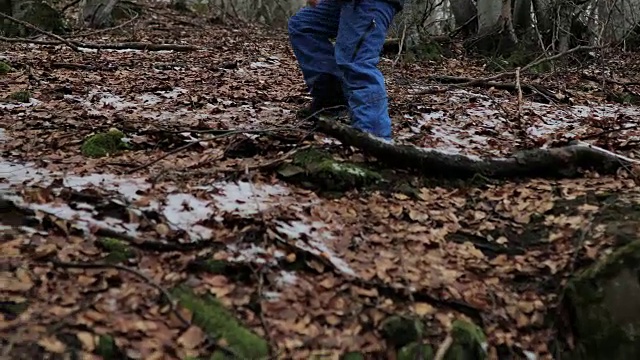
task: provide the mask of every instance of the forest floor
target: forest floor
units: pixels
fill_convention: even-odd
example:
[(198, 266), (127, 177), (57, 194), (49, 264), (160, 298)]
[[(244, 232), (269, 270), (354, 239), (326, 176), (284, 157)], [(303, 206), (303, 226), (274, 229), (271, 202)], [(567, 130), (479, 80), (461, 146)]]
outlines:
[[(284, 31), (269, 31), (244, 24), (226, 24), (157, 10), (118, 30), (75, 38), (84, 42), (109, 43), (131, 41), (196, 45), (205, 49), (193, 51), (96, 50), (37, 44), (0, 43), (1, 55), (15, 70), (0, 76), (0, 177), (0, 188), (6, 201), (0, 204), (0, 286), (3, 290), (0, 311), (1, 354), (29, 360), (76, 349), (90, 360), (106, 335), (114, 339), (118, 349), (132, 359), (181, 359), (211, 354), (210, 330), (190, 323), (194, 313), (168, 305), (162, 294), (180, 284), (199, 294), (213, 294), (238, 320), (271, 344), (274, 357), (309, 358), (310, 353), (339, 354), (352, 350), (383, 355), (387, 348), (378, 328), (389, 314), (417, 314), (427, 323), (425, 340), (438, 347), (454, 319), (467, 318), (482, 326), (488, 338), (490, 358), (551, 358), (557, 342), (571, 343), (571, 335), (555, 331), (562, 315), (558, 305), (563, 284), (572, 273), (603, 256), (617, 240), (633, 233), (640, 214), (640, 194), (632, 168), (607, 177), (586, 171), (581, 178), (497, 180), (481, 178), (457, 182), (436, 180), (389, 168), (335, 140), (301, 126), (294, 111), (309, 100)], [(634, 97), (640, 64), (632, 54), (617, 53), (600, 60), (554, 72), (522, 75), (522, 85), (537, 84), (557, 95), (555, 103), (540, 94), (505, 90), (480, 84), (460, 86), (441, 84), (429, 75), (480, 77), (491, 75), (480, 60), (466, 59), (454, 45), (456, 56), (428, 62), (394, 63), (393, 54), (380, 63), (388, 81), (395, 139), (449, 153), (479, 156), (506, 156), (522, 148), (561, 145), (578, 138), (625, 156), (636, 157), (640, 132), (640, 106), (610, 102), (601, 88), (600, 69), (607, 68), (609, 90)], [(280, 170), (301, 148), (322, 149), (338, 160), (361, 164), (391, 181), (328, 192), (292, 180)], [(124, 132), (133, 149), (96, 160), (82, 155), (81, 146), (87, 136), (114, 128)], [(119, 265), (101, 265), (114, 251), (107, 239), (117, 238), (127, 246)], [(28, 90), (28, 103), (8, 99), (8, 94)], [(206, 271), (211, 259), (225, 265), (225, 271)], [(182, 151), (174, 150), (197, 139), (198, 143)], [(496, 81), (515, 82), (513, 75)]]

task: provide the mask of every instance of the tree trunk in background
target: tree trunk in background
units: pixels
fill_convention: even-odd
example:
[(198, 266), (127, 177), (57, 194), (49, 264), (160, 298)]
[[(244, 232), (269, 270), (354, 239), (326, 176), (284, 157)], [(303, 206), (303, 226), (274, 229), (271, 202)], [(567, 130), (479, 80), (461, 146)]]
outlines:
[(478, 12), (476, 7), (472, 0), (450, 0), (450, 9), (455, 21), (455, 27), (458, 28), (464, 26), (461, 32), (462, 32), (465, 37), (476, 33), (478, 29), (478, 20), (477, 18)]
[(491, 56), (501, 54), (506, 54), (512, 51), (514, 47), (518, 42), (513, 25), (513, 18), (511, 0), (503, 0), (499, 2), (494, 0), (478, 0), (478, 12), (479, 26), (478, 35), (474, 38), (466, 42), (465, 47), (474, 49), (480, 52)]
[(554, 18), (552, 9), (551, 0), (532, 0), (533, 8), (536, 20), (535, 22), (537, 29), (546, 45), (552, 43), (553, 33), (553, 22)]
[(640, 22), (640, 0), (600, 0), (598, 7), (598, 16), (602, 21), (601, 26), (604, 25), (605, 29), (603, 35), (603, 44), (616, 43), (621, 41), (633, 30), (637, 27)]
[(478, 29), (478, 32), (481, 34), (493, 30), (497, 23), (501, 13), (502, 7), (502, 2), (494, 0), (477, 0)]
[(515, 0), (513, 12), (513, 25), (515, 30), (517, 34), (523, 34), (527, 33), (531, 30), (532, 24), (532, 0)]
[[(36, 26), (40, 29), (56, 33), (63, 33), (67, 30), (65, 22), (61, 14), (55, 9), (41, 0), (33, 0), (29, 1), (19, 0), (0, 0), (0, 11), (12, 16), (20, 20), (27, 22)], [(8, 20), (0, 20), (0, 31), (6, 36), (26, 37), (34, 34), (33, 30), (27, 29)]]
[(82, 10), (82, 19), (85, 26), (92, 28), (105, 28), (114, 25), (113, 12), (120, 0), (86, 0), (86, 1)]

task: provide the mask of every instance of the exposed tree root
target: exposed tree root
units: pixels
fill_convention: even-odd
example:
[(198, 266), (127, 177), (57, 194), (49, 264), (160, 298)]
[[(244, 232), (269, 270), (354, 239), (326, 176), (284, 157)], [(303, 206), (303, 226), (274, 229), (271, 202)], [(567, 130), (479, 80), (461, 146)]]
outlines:
[(640, 163), (640, 162), (582, 142), (563, 147), (527, 150), (518, 152), (509, 157), (501, 158), (484, 158), (440, 152), (435, 149), (420, 148), (410, 145), (388, 143), (336, 121), (319, 119), (318, 126), (320, 131), (339, 140), (346, 145), (356, 147), (384, 162), (396, 168), (402, 168), (416, 171), (427, 177), (454, 178), (465, 179), (480, 175), (490, 178), (521, 178), (540, 177), (555, 178), (562, 177), (567, 178), (580, 176), (583, 170), (590, 169), (603, 173), (613, 173), (621, 167)]

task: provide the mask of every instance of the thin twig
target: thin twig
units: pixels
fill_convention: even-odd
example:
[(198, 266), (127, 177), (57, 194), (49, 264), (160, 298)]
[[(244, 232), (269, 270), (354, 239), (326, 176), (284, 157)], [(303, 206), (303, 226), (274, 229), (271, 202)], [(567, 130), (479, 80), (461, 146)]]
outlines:
[(41, 29), (29, 23), (15, 18), (0, 11), (0, 17), (4, 18), (18, 24), (53, 38), (68, 46), (73, 50), (79, 52), (79, 47), (67, 40), (57, 35), (47, 31)]
[[(520, 72), (523, 72), (531, 68), (546, 62), (552, 61), (578, 51), (585, 50), (590, 50), (597, 49), (600, 47), (594, 46), (577, 46), (561, 53), (559, 53), (549, 57), (544, 57), (538, 60), (532, 62), (520, 68)], [(513, 76), (517, 73), (514, 71), (507, 71), (487, 77), (475, 79), (466, 83), (458, 84), (458, 86), (469, 86), (498, 79), (509, 76)]]
[(139, 14), (137, 13), (136, 12), (135, 16), (128, 20), (118, 25), (108, 28), (93, 31), (84, 33), (77, 34), (73, 34), (66, 37), (67, 38), (75, 38), (84, 37), (101, 34), (109, 32), (120, 29), (132, 23), (139, 18)]
[(449, 334), (441, 344), (438, 349), (433, 359), (434, 360), (443, 360), (446, 354), (453, 343), (453, 337)]
[(406, 36), (407, 25), (405, 19), (405, 23), (403, 29), (402, 35), (399, 42), (399, 46), (397, 55), (392, 64), (392, 67), (396, 67), (395, 66), (400, 59), (404, 45), (404, 43)]
[(517, 115), (518, 119), (522, 119), (523, 101), (523, 96), (522, 89), (520, 81), (520, 68), (519, 66), (516, 70), (516, 81), (517, 95), (518, 111)]
[(137, 270), (120, 264), (96, 263), (82, 263), (64, 262), (55, 260), (51, 263), (55, 266), (53, 267), (84, 269), (115, 269), (121, 271), (127, 272), (143, 280), (148, 284), (160, 292), (170, 305), (170, 309), (183, 324), (186, 329), (191, 325), (191, 322), (184, 318), (181, 313), (177, 311), (175, 303), (168, 291), (156, 283), (150, 278), (148, 276)]

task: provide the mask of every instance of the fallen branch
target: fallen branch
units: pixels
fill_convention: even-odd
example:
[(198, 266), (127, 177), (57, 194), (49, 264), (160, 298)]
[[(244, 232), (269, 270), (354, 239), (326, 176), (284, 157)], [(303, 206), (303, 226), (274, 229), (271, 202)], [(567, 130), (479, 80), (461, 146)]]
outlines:
[(35, 31), (39, 33), (53, 38), (59, 41), (59, 44), (64, 44), (68, 46), (75, 51), (79, 51), (78, 46), (67, 40), (57, 35), (47, 31), (41, 29), (29, 23), (15, 18), (0, 11), (0, 17), (4, 18), (18, 24)]
[(553, 148), (525, 150), (504, 158), (485, 158), (440, 152), (436, 149), (427, 149), (409, 145), (388, 143), (338, 122), (320, 119), (317, 126), (320, 131), (339, 140), (346, 145), (356, 147), (384, 162), (396, 168), (410, 169), (430, 177), (469, 179), (478, 174), (489, 178), (564, 177), (578, 177), (584, 169), (592, 169), (602, 173), (613, 173), (621, 167), (630, 164), (640, 164), (638, 161), (583, 142), (577, 142), (568, 146)]
[[(514, 83), (506, 82), (484, 81), (483, 79), (475, 78), (453, 76), (441, 75), (429, 76), (429, 79), (447, 84), (455, 84), (459, 86), (473, 86), (487, 88), (493, 88), (519, 92), (523, 90), (527, 90), (531, 93), (536, 93), (554, 101), (561, 101), (562, 99), (556, 94), (540, 85), (527, 83), (524, 83), (519, 79)], [(424, 90), (417, 93), (419, 95), (431, 93), (433, 92), (429, 90)]]
[(82, 49), (111, 50), (131, 50), (154, 51), (167, 51), (186, 52), (199, 50), (202, 48), (192, 45), (170, 44), (159, 44), (140, 42), (106, 43), (88, 43), (64, 39), (58, 36), (63, 41), (50, 41), (33, 39), (0, 37), (0, 41), (15, 43), (28, 43), (42, 45), (57, 45), (66, 44), (73, 48), (76, 51), (82, 51)]

